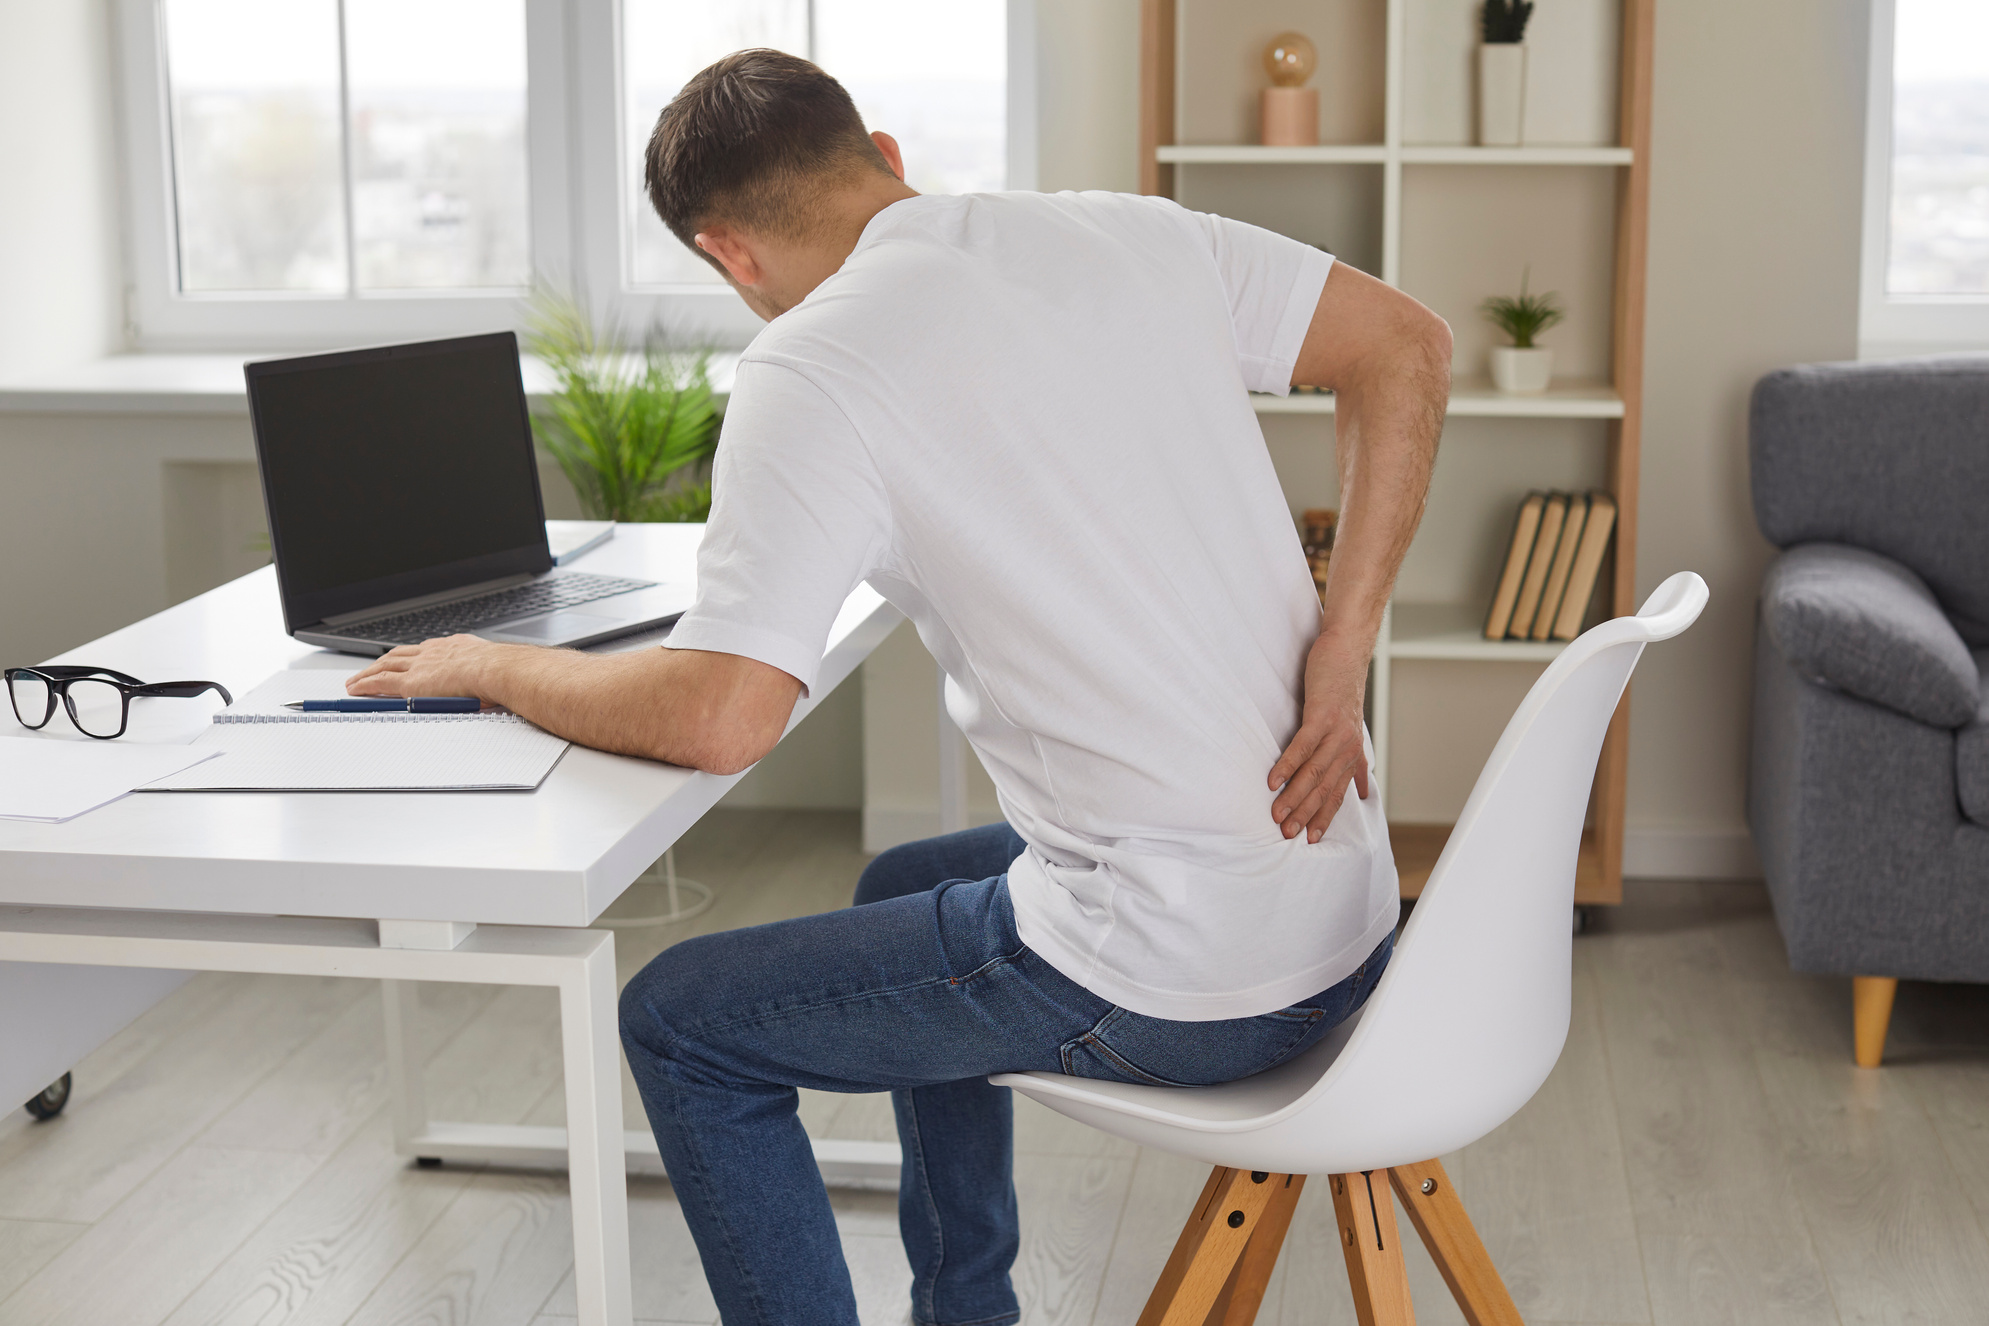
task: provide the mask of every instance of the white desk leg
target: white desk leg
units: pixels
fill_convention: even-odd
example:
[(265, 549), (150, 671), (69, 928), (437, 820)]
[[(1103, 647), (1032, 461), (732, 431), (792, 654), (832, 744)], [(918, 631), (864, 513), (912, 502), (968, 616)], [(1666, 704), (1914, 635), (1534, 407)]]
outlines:
[(396, 1146), (405, 1146), (427, 1131), (429, 1121), (425, 1091), (424, 1060), (422, 1056), (417, 1025), (418, 989), (417, 983), (383, 979), (380, 983), (384, 1012), (387, 1061)]
[(629, 1326), (633, 1315), (626, 1199), (626, 1167), (620, 1087), (614, 947), (611, 942), (595, 950), (559, 983), (567, 1116), (568, 1163), (575, 1252), (575, 1281), (581, 1326)]

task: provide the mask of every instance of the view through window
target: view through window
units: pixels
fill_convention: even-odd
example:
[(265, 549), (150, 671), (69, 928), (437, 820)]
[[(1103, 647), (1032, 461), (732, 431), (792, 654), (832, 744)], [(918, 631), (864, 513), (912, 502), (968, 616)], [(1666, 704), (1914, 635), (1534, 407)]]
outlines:
[(526, 73), (524, 0), (162, 0), (180, 289), (187, 292), (278, 292), (340, 295), (380, 291), (524, 287), (531, 281), (525, 136)]
[(1893, 137), (1887, 291), (1893, 295), (1989, 295), (1989, 4), (1981, 0), (1895, 0)]
[(624, 115), (632, 278), (636, 286), (719, 283), (717, 273), (668, 234), (641, 192), (642, 153), (659, 111), (694, 73), (731, 51), (754, 46), (772, 47), (813, 58), (846, 86), (869, 128), (890, 133), (902, 147), (910, 185), (922, 192), (953, 193), (1001, 189), (1006, 181), (1006, 10), (1002, 0), (740, 0), (718, 6), (699, 0), (623, 0)]

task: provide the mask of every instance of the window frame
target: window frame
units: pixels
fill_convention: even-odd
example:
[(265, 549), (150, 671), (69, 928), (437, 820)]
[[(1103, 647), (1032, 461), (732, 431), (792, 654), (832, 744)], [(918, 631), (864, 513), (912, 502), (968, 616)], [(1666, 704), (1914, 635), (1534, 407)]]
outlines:
[(1989, 349), (1989, 295), (1897, 295), (1886, 291), (1891, 215), (1894, 88), (1895, 0), (1871, 0), (1859, 310), (1859, 358), (1878, 359), (1921, 354)]
[[(625, 176), (620, 0), (526, 0), (528, 84), (526, 133), (531, 260), (536, 280), (575, 292), (600, 315), (633, 327), (657, 326), (722, 349), (743, 346), (762, 325), (728, 287), (630, 288), (633, 236), (623, 222), (638, 182)], [(170, 122), (160, 0), (116, 0), (114, 24), (126, 222), (124, 339), (130, 349), (162, 352), (311, 349), (387, 340), (414, 340), (523, 326), (526, 292), (515, 290), (324, 294), (265, 293), (189, 294), (178, 290)], [(1007, 39), (1007, 186), (1012, 189), (1036, 188), (1037, 121), (1034, 0), (1005, 0)]]

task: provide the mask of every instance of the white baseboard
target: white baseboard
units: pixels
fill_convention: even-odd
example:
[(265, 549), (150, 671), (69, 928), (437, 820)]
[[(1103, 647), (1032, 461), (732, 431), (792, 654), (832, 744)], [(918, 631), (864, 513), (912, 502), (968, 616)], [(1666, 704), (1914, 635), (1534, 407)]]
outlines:
[(1743, 827), (1675, 826), (1626, 827), (1623, 871), (1625, 878), (1760, 879), (1762, 872), (1750, 833)]
[[(867, 853), (874, 854), (901, 844), (935, 836), (940, 832), (938, 809), (929, 809), (871, 806), (866, 805), (862, 817), (862, 849)], [(973, 807), (970, 812), (971, 822), (975, 827), (1001, 820), (1000, 809), (993, 807)]]

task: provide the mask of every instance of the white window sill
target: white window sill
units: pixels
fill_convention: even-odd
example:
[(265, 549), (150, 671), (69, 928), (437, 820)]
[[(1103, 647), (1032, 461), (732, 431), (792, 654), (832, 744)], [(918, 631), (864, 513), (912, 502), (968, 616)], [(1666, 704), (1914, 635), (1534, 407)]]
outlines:
[[(245, 362), (282, 357), (268, 352), (181, 354), (158, 353), (114, 355), (17, 380), (0, 381), (0, 413), (65, 414), (157, 414), (211, 416), (246, 416), (247, 406), (242, 368)], [(553, 387), (552, 375), (542, 362), (531, 356), (520, 356), (528, 398), (536, 403)], [(739, 355), (727, 352), (713, 357), (712, 374), (715, 391), (722, 398), (729, 392)]]

